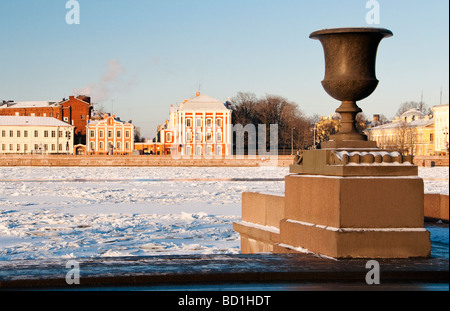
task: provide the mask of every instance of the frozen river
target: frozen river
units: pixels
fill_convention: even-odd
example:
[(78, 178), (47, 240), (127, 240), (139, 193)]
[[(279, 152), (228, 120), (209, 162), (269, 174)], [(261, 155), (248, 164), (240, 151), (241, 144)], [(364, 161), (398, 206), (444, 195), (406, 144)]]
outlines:
[[(284, 193), (284, 176), (288, 174), (288, 168), (171, 168), (157, 167), (135, 168), (32, 168), (0, 167), (0, 262), (19, 259), (81, 258), (98, 257), (196, 254), (239, 254), (239, 235), (232, 228), (233, 222), (240, 220), (242, 192), (249, 191), (279, 193)], [(425, 193), (449, 193), (449, 168), (420, 168), (420, 176), (425, 180)], [(442, 248), (448, 252), (448, 229), (445, 237), (434, 227), (429, 230), (443, 243)]]

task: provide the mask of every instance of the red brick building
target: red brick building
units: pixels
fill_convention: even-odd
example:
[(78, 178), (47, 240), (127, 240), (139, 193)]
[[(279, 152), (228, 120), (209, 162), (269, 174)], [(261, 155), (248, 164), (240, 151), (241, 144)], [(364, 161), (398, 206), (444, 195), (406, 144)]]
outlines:
[(84, 96), (70, 96), (68, 100), (64, 99), (60, 102), (54, 101), (13, 102), (0, 102), (0, 116), (25, 116), (52, 117), (75, 126), (74, 143), (77, 144), (86, 144), (86, 128), (87, 122), (90, 118), (92, 113), (93, 107), (90, 101), (90, 97)]
[(62, 108), (62, 113), (63, 121), (75, 126), (75, 130), (74, 134), (75, 144), (86, 144), (86, 127), (87, 123), (91, 116), (93, 108), (90, 101), (90, 97), (84, 96), (70, 96), (68, 100), (62, 101), (60, 104)]

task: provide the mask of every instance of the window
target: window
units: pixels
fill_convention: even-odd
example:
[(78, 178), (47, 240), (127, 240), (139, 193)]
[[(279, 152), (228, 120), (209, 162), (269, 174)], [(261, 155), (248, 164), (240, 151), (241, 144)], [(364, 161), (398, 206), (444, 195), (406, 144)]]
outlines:
[(216, 151), (217, 155), (222, 155), (222, 146), (217, 146), (217, 153)]
[(121, 138), (121, 130), (117, 130), (116, 134), (117, 138)]
[(44, 150), (47, 151), (48, 149), (48, 144), (44, 144)]
[(62, 144), (59, 144), (58, 149), (60, 151), (64, 150), (63, 149), (63, 148)]
[(17, 144), (17, 149), (15, 150), (20, 151), (21, 150), (20, 145), (21, 144)]
[(128, 130), (126, 131), (125, 132), (125, 136), (126, 138), (130, 138), (130, 131)]
[(34, 137), (39, 137), (38, 130), (35, 130), (34, 133)]
[(56, 136), (56, 131), (53, 130), (51, 133), (52, 136), (50, 137), (55, 138)]
[(196, 132), (196, 136), (195, 134), (196, 140), (197, 142), (201, 142), (202, 140), (202, 133), (200, 132)]
[(211, 132), (207, 132), (206, 135), (206, 140), (209, 142), (213, 141), (212, 140), (212, 133)]
[(131, 149), (130, 146), (130, 142), (125, 142), (125, 148), (126, 150), (130, 150)]
[(186, 149), (186, 154), (187, 156), (191, 156), (192, 154), (192, 147), (191, 146), (187, 146)]
[(212, 155), (212, 146), (207, 146), (207, 154), (208, 156)]
[(206, 119), (206, 126), (208, 127), (212, 127), (213, 121), (211, 118), (207, 118), (209, 119)]
[(55, 144), (52, 144), (51, 146), (51, 150), (54, 151), (56, 150), (56, 148)]
[(202, 119), (198, 118), (197, 120), (196, 118), (196, 126), (198, 127), (202, 127)]
[(17, 132), (17, 137), (21, 137), (21, 133), (18, 129)]
[(14, 134), (15, 133), (11, 130), (10, 129), (10, 133), (9, 137), (14, 137), (13, 133)]
[(172, 134), (173, 133), (170, 132), (166, 133), (166, 142), (172, 142)]
[(104, 131), (102, 130), (99, 131), (99, 136), (100, 138), (104, 138)]
[(113, 137), (113, 133), (112, 130), (108, 130), (108, 138), (112, 138)]
[(191, 132), (187, 132), (186, 135), (186, 141), (191, 142), (193, 137), (193, 133)]
[(117, 150), (121, 150), (121, 142), (117, 142), (116, 146)]
[(220, 132), (219, 131), (216, 135), (216, 141), (218, 142), (222, 142), (222, 133)]
[(64, 122), (68, 123), (69, 122), (69, 118), (68, 117), (64, 117), (63, 120)]
[(6, 137), (6, 131), (4, 130), (2, 130), (2, 137)]
[(12, 151), (13, 151), (13, 144), (10, 144), (9, 146), (9, 150)]
[(27, 138), (28, 136), (28, 132), (26, 129), (24, 132), (24, 137)]
[(38, 144), (35, 144), (34, 146), (34, 150), (39, 150), (39, 148)]
[(196, 148), (196, 152), (195, 155), (197, 156), (201, 156), (202, 154), (202, 147), (201, 146), (197, 146)]
[(217, 119), (216, 120), (216, 126), (218, 127), (222, 127), (222, 120), (223, 119), (219, 118)]
[(104, 150), (104, 142), (100, 141), (102, 142), (99, 142), (99, 148), (100, 150)]
[(5, 151), (6, 149), (6, 145), (4, 144), (2, 144), (2, 151)]
[(91, 151), (95, 150), (95, 142), (91, 142), (90, 145), (90, 149)]
[(49, 133), (48, 130), (45, 130), (44, 133), (44, 137), (49, 137)]
[(193, 119), (189, 118), (187, 119), (186, 120), (186, 126), (188, 127), (192, 127), (192, 120)]
[(81, 120), (85, 120), (85, 115), (81, 115)]
[(24, 144), (24, 152), (28, 151), (28, 145), (26, 144)]
[(95, 136), (95, 132), (96, 131), (92, 130), (90, 132), (90, 138), (94, 138)]

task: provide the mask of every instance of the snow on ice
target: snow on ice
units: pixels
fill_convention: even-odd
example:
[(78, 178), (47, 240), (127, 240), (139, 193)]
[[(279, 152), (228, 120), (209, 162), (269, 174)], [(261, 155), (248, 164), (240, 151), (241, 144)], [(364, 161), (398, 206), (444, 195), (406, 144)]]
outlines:
[[(239, 234), (233, 230), (233, 222), (240, 220), (242, 192), (249, 191), (279, 193), (284, 193), (284, 176), (289, 173), (288, 168), (176, 168), (160, 167), (138, 168), (48, 168), (0, 167), (0, 262), (24, 259), (74, 258), (126, 256), (239, 253)], [(449, 168), (420, 168), (420, 176), (425, 179), (425, 193), (448, 193)]]

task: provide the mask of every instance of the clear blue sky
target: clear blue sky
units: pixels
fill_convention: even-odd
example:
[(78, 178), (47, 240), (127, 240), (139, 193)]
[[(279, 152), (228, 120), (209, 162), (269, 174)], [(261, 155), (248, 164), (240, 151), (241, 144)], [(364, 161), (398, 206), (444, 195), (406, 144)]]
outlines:
[(306, 115), (320, 114), (329, 115), (340, 105), (325, 93), (321, 85), (324, 74), (324, 61), (322, 47), (318, 41), (309, 39), (309, 33), (323, 28), (371, 26), (387, 28), (393, 31), (394, 37), (382, 41), (377, 58), (377, 76), (381, 83), (373, 95), (359, 104), (368, 117), (378, 112), (392, 118), (400, 104), (406, 101), (420, 101), (422, 90), (425, 103), (430, 106), (439, 104), (441, 87), (443, 88), (443, 103), (448, 103), (449, 94), (449, 2), (445, 0), (379, 0), (381, 23), (377, 25), (366, 25), (366, 0), (270, 0), (79, 0), (81, 17), (79, 25), (67, 25), (66, 20), (66, 0), (1, 0), (0, 5), (0, 99), (21, 101), (42, 100), (58, 100), (73, 94), (75, 90), (95, 86), (105, 109), (114, 112), (123, 119), (132, 119), (146, 137), (153, 138), (157, 125), (167, 118), (170, 105), (194, 96), (200, 84), (202, 92), (221, 100), (235, 96), (239, 91), (252, 92), (259, 96), (267, 94), (281, 95), (297, 103)]

